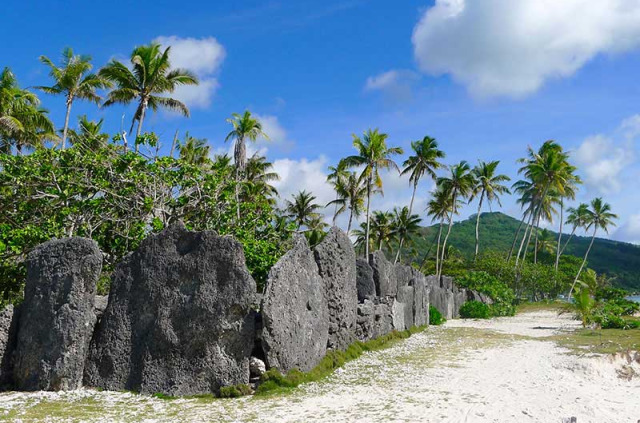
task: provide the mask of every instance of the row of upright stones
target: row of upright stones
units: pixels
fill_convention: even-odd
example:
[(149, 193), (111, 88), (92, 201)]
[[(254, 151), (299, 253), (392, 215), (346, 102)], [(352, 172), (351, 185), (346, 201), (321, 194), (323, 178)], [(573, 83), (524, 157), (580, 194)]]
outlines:
[(71, 390), (82, 386), (172, 395), (188, 395), (218, 392), (221, 387), (249, 383), (251, 354), (265, 360), (267, 367), (286, 372), (295, 368), (306, 372), (315, 367), (330, 349), (342, 350), (356, 340), (364, 341), (416, 325), (428, 324), (429, 298), (448, 317), (452, 317), (467, 294), (453, 287), (445, 277), (440, 283), (410, 267), (388, 263), (382, 252), (375, 252), (367, 260), (357, 259), (349, 238), (335, 227), (319, 245), (312, 250), (303, 236), (295, 236), (292, 247), (270, 271), (264, 294), (257, 296), (255, 282), (247, 270), (242, 245), (231, 237), (222, 237), (211, 231), (191, 232), (179, 224), (145, 239), (138, 249), (124, 258), (114, 271), (108, 300), (94, 295), (102, 264), (102, 254), (94, 241), (82, 238), (70, 238), (46, 242), (28, 254), (25, 302), (18, 308), (9, 307), (0, 312), (0, 386), (21, 390)]

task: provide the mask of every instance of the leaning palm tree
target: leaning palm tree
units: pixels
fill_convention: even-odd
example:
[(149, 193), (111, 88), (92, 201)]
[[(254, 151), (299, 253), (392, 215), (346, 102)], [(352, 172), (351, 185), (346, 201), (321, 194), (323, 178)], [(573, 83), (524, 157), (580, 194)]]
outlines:
[(402, 154), (403, 150), (399, 147), (387, 147), (386, 142), (388, 135), (384, 133), (380, 133), (377, 128), (374, 130), (368, 129), (361, 138), (353, 134), (353, 145), (358, 150), (358, 154), (343, 159), (349, 167), (362, 167), (362, 172), (359, 178), (364, 181), (367, 190), (366, 219), (367, 227), (366, 231), (365, 254), (367, 258), (369, 254), (370, 220), (370, 214), (371, 196), (376, 188), (381, 194), (383, 185), (379, 170), (393, 168), (399, 171), (398, 165), (389, 157), (398, 154)]
[(483, 201), (485, 197), (490, 206), (494, 200), (501, 206), (500, 195), (510, 193), (509, 189), (500, 183), (510, 181), (509, 176), (502, 174), (495, 174), (499, 161), (493, 161), (489, 162), (479, 161), (479, 163), (472, 171), (474, 177), (475, 183), (471, 193), (470, 201), (479, 196), (478, 211), (477, 210), (475, 233), (475, 246), (474, 261), (476, 260), (479, 252), (479, 225)]
[[(426, 210), (428, 215), (432, 218), (432, 222), (437, 221), (439, 222), (439, 227), (436, 239), (436, 269), (439, 269), (440, 251), (442, 232), (445, 221), (453, 209), (451, 200), (452, 199), (449, 193), (441, 189), (438, 189), (432, 193), (432, 198), (428, 203)], [(428, 256), (429, 251), (426, 252), (420, 268), (422, 268)]]
[(416, 214), (411, 215), (407, 206), (400, 208), (394, 208), (393, 213), (392, 227), (396, 237), (399, 238), (399, 243), (394, 262), (394, 264), (398, 262), (403, 246), (405, 240), (409, 243), (420, 228), (420, 223), (422, 219)]
[(203, 138), (198, 138), (191, 136), (187, 131), (184, 141), (177, 145), (180, 159), (184, 162), (192, 165), (201, 167), (208, 161), (210, 150), (207, 139)]
[[(139, 46), (134, 49), (130, 58), (131, 68), (114, 59), (98, 72), (99, 76), (115, 84), (116, 88), (109, 93), (103, 106), (109, 106), (117, 103), (126, 104), (137, 102), (137, 107), (131, 123), (130, 134), (136, 121), (138, 122), (136, 134), (136, 139), (140, 136), (147, 109), (156, 110), (163, 108), (176, 111), (188, 117), (190, 113), (188, 107), (181, 101), (161, 95), (174, 92), (178, 86), (198, 84), (198, 78), (188, 70), (179, 68), (171, 69), (169, 55), (171, 47), (167, 47), (163, 52), (159, 43), (154, 42), (148, 45)], [(136, 141), (136, 151), (138, 151), (138, 145)]]
[(570, 235), (562, 248), (561, 248), (560, 252), (561, 256), (575, 234), (575, 233), (578, 228), (584, 228), (588, 222), (589, 210), (589, 205), (585, 203), (581, 203), (578, 207), (575, 208), (571, 207), (567, 209), (568, 215), (565, 223), (572, 226), (572, 231)]
[(568, 298), (570, 299), (574, 288), (586, 263), (597, 233), (598, 229), (603, 229), (607, 234), (609, 226), (615, 226), (614, 219), (617, 219), (617, 215), (611, 212), (611, 208), (609, 204), (602, 201), (602, 198), (595, 198), (591, 203), (591, 207), (588, 212), (585, 229), (588, 230), (593, 227), (593, 232), (590, 243), (570, 290)]
[(564, 210), (565, 200), (574, 200), (576, 196), (577, 186), (583, 182), (580, 177), (574, 173), (578, 169), (568, 163), (566, 165), (566, 181), (564, 187), (564, 194), (555, 193), (560, 207), (559, 224), (556, 253), (555, 266), (555, 271), (558, 272), (561, 253), (560, 247), (562, 243), (564, 216)]
[(346, 209), (343, 207), (340, 209), (338, 205), (338, 200), (340, 200), (340, 193), (339, 191), (344, 185), (346, 181), (345, 180), (349, 175), (346, 162), (340, 160), (336, 166), (329, 166), (329, 170), (330, 172), (327, 176), (327, 182), (333, 187), (336, 192), (336, 199), (331, 203), (334, 204), (334, 213), (332, 221), (334, 227), (336, 224), (337, 216)]
[(46, 56), (40, 56), (40, 61), (50, 68), (50, 75), (53, 80), (54, 84), (50, 86), (41, 86), (35, 87), (51, 95), (64, 95), (66, 108), (65, 120), (62, 133), (61, 148), (65, 150), (68, 131), (70, 114), (73, 102), (77, 99), (89, 101), (100, 105), (101, 97), (95, 92), (99, 89), (108, 88), (112, 85), (106, 78), (98, 74), (90, 73), (93, 67), (91, 63), (91, 57), (86, 55), (74, 55), (72, 48), (65, 48), (62, 53), (62, 62), (60, 66), (53, 63), (53, 61)]
[(444, 239), (442, 249), (442, 254), (440, 260), (440, 268), (437, 272), (438, 277), (442, 276), (442, 268), (444, 260), (444, 254), (446, 250), (446, 246), (453, 224), (453, 218), (457, 211), (459, 198), (467, 199), (471, 193), (475, 184), (474, 176), (469, 165), (466, 161), (462, 161), (458, 164), (450, 167), (450, 175), (438, 178), (437, 183), (441, 190), (449, 194), (451, 198), (452, 209), (449, 216), (448, 228), (447, 233)]
[(296, 194), (292, 195), (294, 201), (286, 200), (285, 209), (288, 217), (292, 219), (296, 224), (299, 231), (303, 226), (307, 226), (311, 222), (319, 215), (318, 210), (322, 207), (315, 203), (316, 197), (304, 190), (303, 190)]
[(336, 216), (348, 210), (349, 216), (347, 230), (347, 234), (350, 234), (352, 223), (354, 217), (357, 218), (361, 215), (365, 202), (367, 190), (365, 185), (355, 172), (347, 172), (347, 176), (343, 176), (336, 181), (335, 186), (337, 198), (328, 203), (327, 207), (333, 204), (336, 208), (335, 215)]

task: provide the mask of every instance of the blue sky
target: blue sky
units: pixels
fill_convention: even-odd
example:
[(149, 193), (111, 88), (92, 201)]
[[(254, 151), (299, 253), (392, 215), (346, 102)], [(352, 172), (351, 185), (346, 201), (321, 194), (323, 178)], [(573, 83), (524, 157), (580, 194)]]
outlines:
[[(331, 190), (324, 182), (325, 168), (351, 152), (351, 134), (377, 127), (389, 134), (389, 143), (408, 149), (410, 141), (428, 135), (436, 137), (447, 154), (447, 163), (500, 159), (502, 171), (516, 178), (516, 159), (524, 155), (527, 144), (536, 147), (553, 138), (569, 149), (586, 182), (577, 200), (585, 201), (601, 194), (621, 216), (612, 238), (640, 242), (640, 202), (638, 148), (640, 129), (640, 86), (637, 78), (640, 61), (640, 4), (623, 0), (567, 0), (562, 2), (542, 0), (488, 0), (481, 2), (457, 0), (385, 2), (381, 1), (194, 1), (182, 4), (161, 1), (111, 2), (107, 5), (82, 1), (54, 1), (40, 2), (5, 0), (0, 34), (6, 42), (0, 45), (1, 66), (10, 66), (24, 87), (47, 84), (47, 71), (37, 60), (41, 53), (56, 59), (65, 45), (79, 52), (92, 55), (97, 67), (116, 57), (124, 61), (134, 46), (156, 39), (173, 48), (175, 64), (193, 69), (203, 82), (198, 89), (175, 93), (192, 108), (190, 119), (160, 112), (147, 119), (144, 129), (156, 131), (167, 146), (176, 130), (207, 138), (217, 152), (229, 150), (223, 141), (229, 128), (224, 118), (248, 108), (261, 117), (272, 140), (255, 146), (272, 160), (283, 177), (277, 187), (286, 196), (300, 189), (312, 190), (322, 202), (331, 200)], [(72, 115), (86, 113), (93, 119), (104, 117), (110, 133), (119, 131), (123, 113), (128, 123), (134, 107), (117, 107), (101, 110), (91, 105), (76, 103)], [(385, 209), (408, 203), (410, 192), (407, 181), (390, 174), (385, 176), (386, 197), (376, 199), (374, 206)], [(63, 99), (41, 95), (57, 125), (63, 124)], [(432, 184), (427, 180), (421, 185), (416, 212), (424, 208)], [(519, 212), (512, 198), (504, 198), (504, 211), (515, 216)], [(465, 209), (463, 217), (475, 212), (474, 204)]]

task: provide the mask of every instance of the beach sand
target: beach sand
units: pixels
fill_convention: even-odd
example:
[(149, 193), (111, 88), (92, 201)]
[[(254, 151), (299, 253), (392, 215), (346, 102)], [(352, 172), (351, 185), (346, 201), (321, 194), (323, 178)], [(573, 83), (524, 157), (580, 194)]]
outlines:
[(492, 422), (538, 422), (551, 423), (575, 416), (578, 423), (636, 423), (640, 418), (640, 376), (622, 379), (619, 370), (640, 375), (640, 363), (627, 361), (624, 356), (585, 356), (562, 348), (544, 338), (580, 326), (568, 315), (560, 315), (551, 311), (538, 311), (507, 318), (484, 320), (453, 320), (440, 327), (432, 327), (385, 350), (368, 353), (349, 363), (321, 382), (306, 384), (288, 394), (264, 398), (248, 397), (231, 400), (179, 399), (169, 401), (135, 394), (84, 390), (62, 393), (0, 393), (0, 420), (14, 421), (159, 422)]

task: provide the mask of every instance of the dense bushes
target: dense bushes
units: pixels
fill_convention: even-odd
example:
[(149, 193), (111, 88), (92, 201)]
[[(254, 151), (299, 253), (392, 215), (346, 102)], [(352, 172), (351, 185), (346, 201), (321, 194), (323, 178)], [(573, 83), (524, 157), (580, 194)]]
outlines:
[(446, 320), (442, 315), (434, 306), (430, 305), (429, 308), (429, 323), (432, 325), (439, 325), (443, 324)]
[[(108, 273), (123, 256), (136, 248), (149, 233), (158, 231), (175, 222), (181, 221), (191, 230), (215, 230), (221, 235), (232, 234), (243, 244), (248, 267), (260, 287), (265, 280), (268, 270), (283, 253), (292, 228), (285, 222), (278, 225), (273, 189), (268, 189), (264, 176), (271, 164), (255, 159), (248, 160), (247, 180), (240, 183), (240, 220), (237, 216), (235, 169), (225, 156), (212, 160), (206, 157), (196, 165), (182, 159), (122, 151), (120, 146), (106, 145), (90, 149), (80, 145), (63, 150), (41, 148), (28, 155), (0, 154), (0, 302), (19, 300), (24, 279), (24, 260), (27, 253), (38, 244), (55, 237), (82, 236), (96, 240), (105, 255), (104, 269)], [(104, 277), (100, 288), (103, 293), (108, 287), (108, 277)]]
[(478, 271), (468, 272), (457, 281), (458, 286), (480, 292), (487, 295), (493, 300), (493, 304), (488, 307), (490, 311), (490, 316), (514, 316), (516, 308), (514, 304), (515, 300), (514, 291), (495, 277), (486, 272)]
[(488, 305), (478, 301), (468, 301), (461, 306), (459, 312), (461, 318), (488, 319), (492, 314), (490, 308)]

